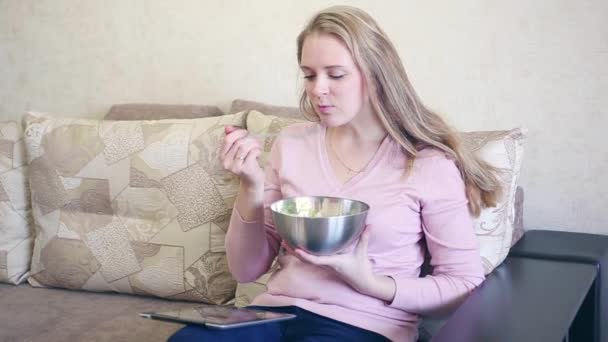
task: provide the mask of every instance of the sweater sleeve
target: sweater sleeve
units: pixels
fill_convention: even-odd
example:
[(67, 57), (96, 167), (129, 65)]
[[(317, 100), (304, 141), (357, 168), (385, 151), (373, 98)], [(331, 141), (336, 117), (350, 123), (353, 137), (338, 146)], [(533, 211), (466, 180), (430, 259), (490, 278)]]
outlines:
[(474, 232), (473, 222), (468, 209), (464, 183), (455, 163), (443, 156), (430, 157), (422, 171), (422, 192), (420, 200), (422, 228), (431, 258), (432, 274), (422, 278), (414, 278), (398, 275), (393, 277), (396, 284), (396, 294), (390, 306), (413, 313), (434, 316), (445, 314), (456, 308), (484, 279), (484, 274), (477, 239)]
[(269, 162), (265, 169), (265, 175), (263, 209), (253, 221), (245, 221), (237, 210), (233, 209), (225, 242), (229, 267), (236, 280), (240, 282), (250, 282), (255, 280), (269, 269), (279, 250), (281, 240), (275, 228), (270, 207), (273, 202), (282, 198), (277, 169), (278, 170), (281, 160), (280, 154), (281, 146), (280, 137), (278, 137), (271, 149)]

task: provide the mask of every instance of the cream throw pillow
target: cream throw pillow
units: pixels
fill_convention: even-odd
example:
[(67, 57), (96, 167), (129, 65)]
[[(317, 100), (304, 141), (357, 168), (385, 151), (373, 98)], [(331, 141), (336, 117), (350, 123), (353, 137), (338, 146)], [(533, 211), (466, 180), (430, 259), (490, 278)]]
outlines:
[(30, 182), (36, 233), (29, 281), (31, 285), (95, 291), (111, 291), (223, 304), (233, 298), (236, 284), (229, 272), (225, 255), (224, 238), (238, 187), (238, 178), (223, 170), (218, 160), (218, 148), (224, 134), (224, 125), (244, 125), (244, 113), (200, 119), (147, 121), (110, 121), (54, 118), (44, 114), (28, 113), (25, 118), (25, 132), (30, 168)]
[(519, 180), (527, 131), (522, 128), (517, 128), (507, 131), (487, 131), (462, 133), (463, 143), (475, 151), (484, 160), (501, 170), (499, 177), (503, 186), (504, 192), (496, 207), (483, 209), (479, 217), (474, 219), (475, 227), (475, 232), (479, 240), (482, 259), (485, 273), (488, 274), (504, 261), (511, 247), (515, 223), (515, 208), (516, 192)]
[(26, 175), (27, 169), (25, 158), (25, 149), (21, 127), (16, 121), (0, 122), (0, 282), (15, 284), (22, 283), (27, 278), (32, 250), (31, 218), (29, 191)]
[[(480, 157), (501, 170), (500, 178), (505, 188), (504, 196), (499, 202), (496, 207), (484, 209), (479, 217), (474, 219), (474, 228), (480, 244), (480, 251), (485, 272), (487, 275), (506, 258), (510, 248), (513, 234), (515, 215), (515, 197), (523, 155), (523, 146), (526, 136), (526, 130), (519, 128), (507, 131), (468, 132), (462, 134), (463, 142), (478, 153)], [(252, 110), (247, 117), (247, 128), (252, 132), (260, 134), (271, 133), (277, 133), (283, 128), (296, 122), (302, 122), (302, 120), (290, 119), (267, 115)], [(236, 293), (236, 306), (246, 306), (258, 295), (266, 290), (266, 285), (271, 274), (274, 270), (275, 265), (271, 270), (252, 283), (238, 283)], [(264, 143), (264, 152), (260, 160), (266, 166), (270, 148), (276, 136), (267, 137)]]

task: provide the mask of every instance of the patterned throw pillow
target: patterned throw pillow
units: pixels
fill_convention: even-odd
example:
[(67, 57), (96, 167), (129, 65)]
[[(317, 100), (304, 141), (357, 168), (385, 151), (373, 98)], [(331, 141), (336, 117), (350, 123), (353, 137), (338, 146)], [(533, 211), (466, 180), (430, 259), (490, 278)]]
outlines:
[(16, 122), (0, 122), (0, 282), (15, 284), (22, 283), (27, 278), (32, 250), (32, 239), (31, 228), (29, 190), (26, 176), (27, 172), (27, 166), (25, 160), (25, 149), (21, 126)]
[(244, 125), (244, 113), (202, 119), (146, 121), (111, 121), (53, 118), (44, 114), (28, 113), (25, 118), (25, 139), (29, 158), (32, 207), (36, 230), (29, 283), (34, 286), (46, 286), (95, 291), (111, 291), (223, 304), (233, 298), (236, 284), (229, 272), (225, 255), (224, 238), (238, 186), (238, 178), (223, 170), (218, 159), (218, 149), (224, 134), (224, 125)]
[[(520, 128), (507, 131), (490, 131), (462, 133), (463, 142), (478, 153), (483, 159), (501, 170), (500, 178), (505, 188), (504, 195), (495, 208), (485, 208), (479, 217), (474, 220), (474, 228), (480, 244), (480, 252), (482, 259), (485, 273), (488, 274), (505, 259), (509, 251), (514, 233), (516, 192), (523, 155), (523, 145), (525, 141), (527, 130)], [(296, 122), (302, 122), (302, 120), (287, 119), (252, 111), (247, 117), (247, 128), (252, 132), (260, 134), (271, 133), (277, 133), (283, 128)], [(271, 274), (277, 267), (276, 263), (269, 271), (254, 282), (246, 283), (241, 283), (237, 285), (235, 306), (248, 306), (256, 296), (266, 291), (266, 286)], [(265, 165), (275, 136), (271, 135), (264, 141), (264, 152), (260, 160)]]

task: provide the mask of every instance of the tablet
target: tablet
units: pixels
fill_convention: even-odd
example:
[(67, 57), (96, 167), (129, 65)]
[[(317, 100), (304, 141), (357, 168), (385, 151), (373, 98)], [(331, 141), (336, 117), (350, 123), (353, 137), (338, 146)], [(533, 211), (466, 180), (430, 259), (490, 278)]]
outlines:
[(297, 316), (292, 314), (268, 311), (246, 308), (239, 308), (231, 306), (202, 304), (196, 307), (160, 312), (145, 312), (139, 313), (140, 316), (146, 318), (179, 323), (197, 324), (204, 325), (211, 328), (226, 329), (286, 320), (295, 318)]

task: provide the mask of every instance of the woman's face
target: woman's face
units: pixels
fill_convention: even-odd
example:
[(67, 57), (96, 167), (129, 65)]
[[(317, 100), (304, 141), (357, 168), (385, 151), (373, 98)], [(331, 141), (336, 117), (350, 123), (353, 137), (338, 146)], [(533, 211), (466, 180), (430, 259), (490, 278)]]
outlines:
[(364, 80), (347, 47), (337, 38), (329, 34), (314, 34), (309, 36), (304, 40), (300, 67), (305, 77), (305, 91), (319, 115), (321, 122), (329, 127), (341, 126), (348, 123), (361, 113), (371, 114), (371, 110)]

